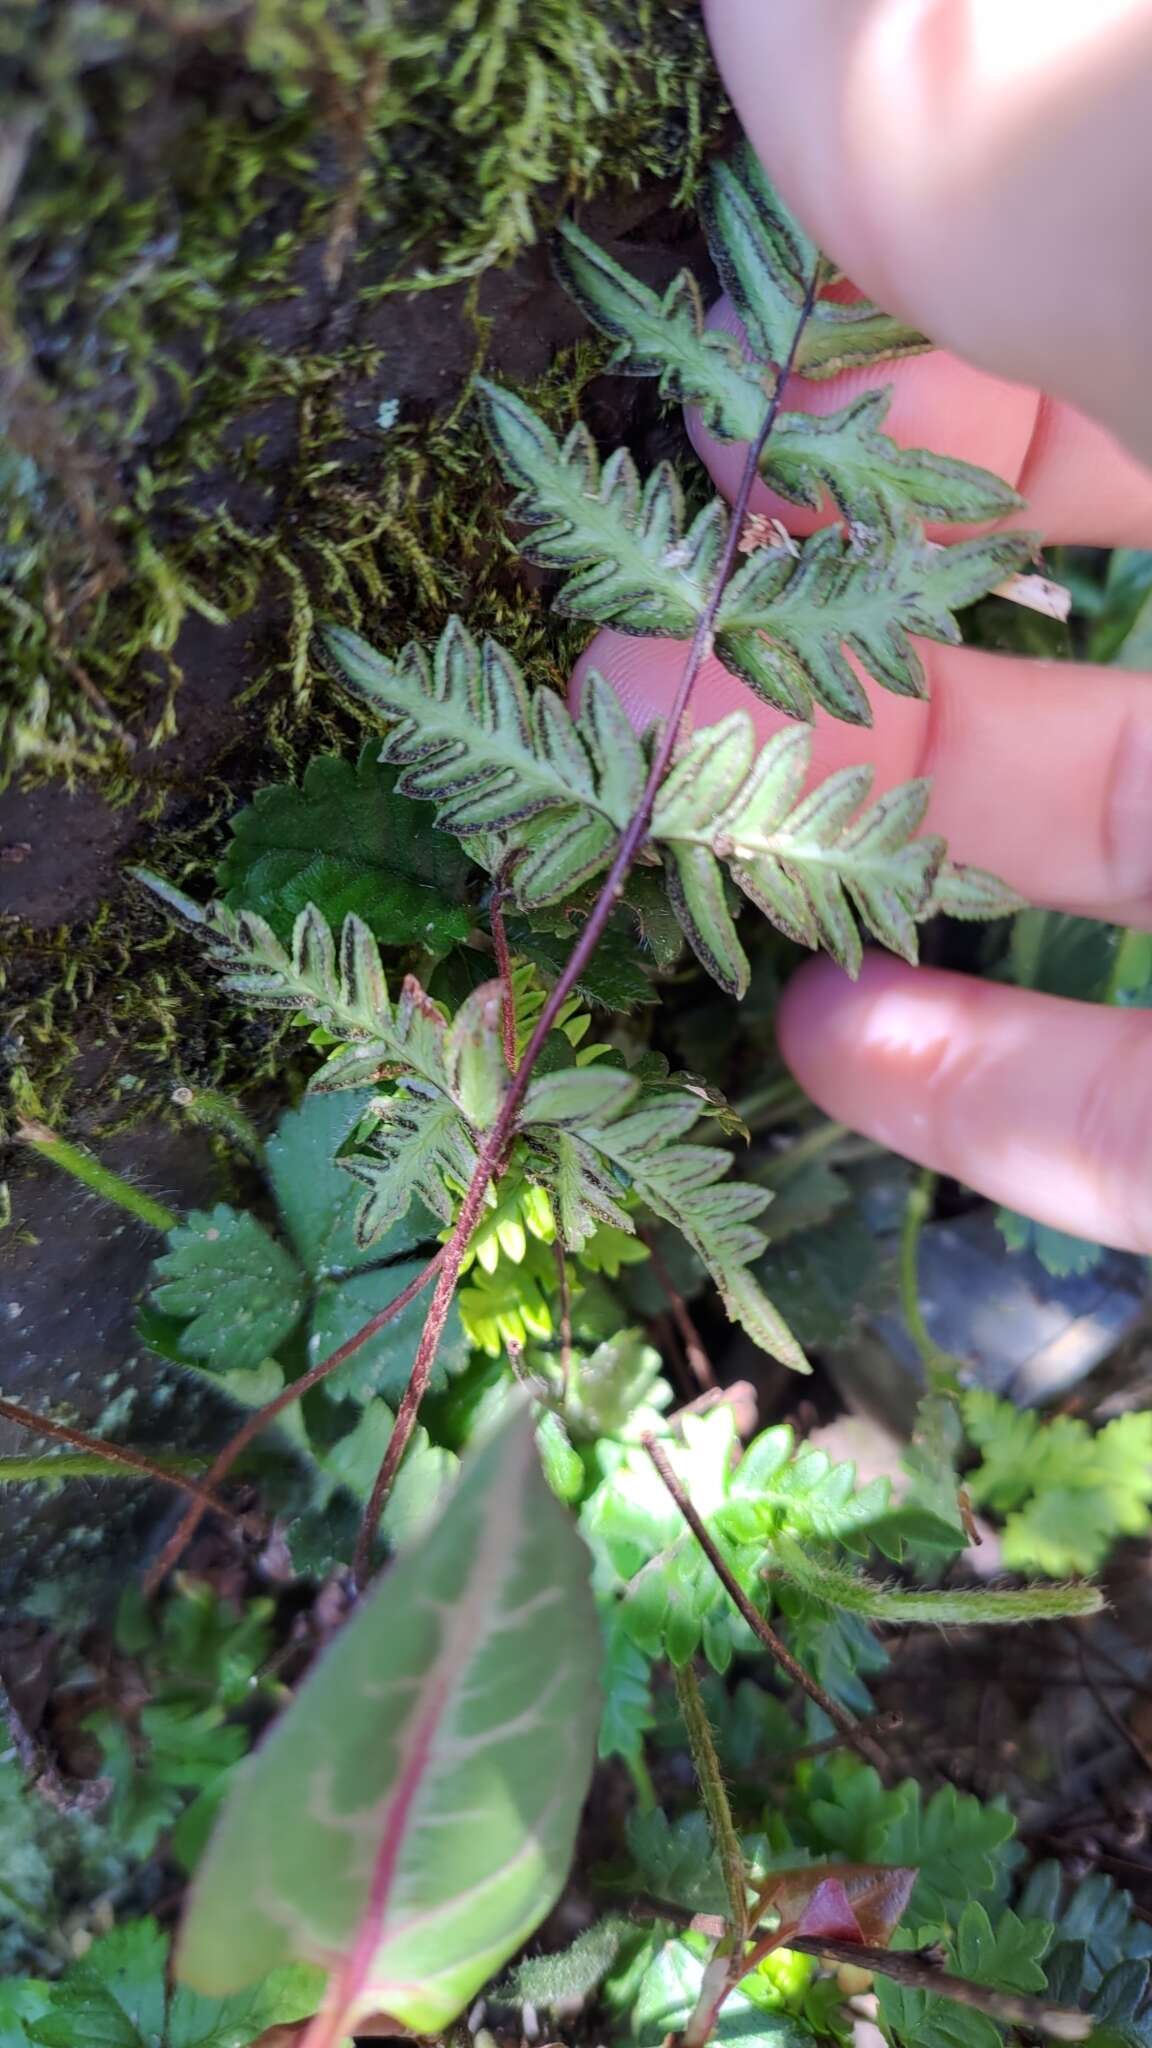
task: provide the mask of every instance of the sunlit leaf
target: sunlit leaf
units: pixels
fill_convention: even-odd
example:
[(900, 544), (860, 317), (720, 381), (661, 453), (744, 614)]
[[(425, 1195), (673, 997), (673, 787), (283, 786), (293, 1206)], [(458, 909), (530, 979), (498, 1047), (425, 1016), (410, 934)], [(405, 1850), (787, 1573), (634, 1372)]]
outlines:
[(288, 1960), (314, 1961), (330, 1971), (327, 2042), (336, 2042), (361, 2016), (380, 2011), (424, 2033), (444, 2027), (542, 1919), (564, 1882), (590, 1768), (598, 1717), (599, 1634), (583, 1545), (540, 1474), (529, 1417), (518, 1411), (470, 1459), (453, 1496), (430, 1530), (402, 1554), (346, 1626), (240, 1777), (200, 1869), (180, 1939), (180, 1980), (212, 1996), (239, 1990)]

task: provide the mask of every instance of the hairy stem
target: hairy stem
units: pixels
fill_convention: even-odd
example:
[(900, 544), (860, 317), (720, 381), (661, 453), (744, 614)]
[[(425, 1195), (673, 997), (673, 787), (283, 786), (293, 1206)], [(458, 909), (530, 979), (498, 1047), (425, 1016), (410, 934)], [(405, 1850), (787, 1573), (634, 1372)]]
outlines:
[[(158, 1461), (143, 1453), (102, 1439), (23, 1407), (7, 1399), (0, 1398), (0, 1417), (30, 1431), (66, 1444), (74, 1451), (83, 1453), (95, 1466), (122, 1468), (165, 1485), (171, 1486), (191, 1496), (200, 1514), (210, 1508), (232, 1520), (236, 1518), (213, 1494), (209, 1475), (201, 1484), (172, 1466)], [(35, 1461), (43, 1468), (50, 1461)]]
[(1091, 1584), (1041, 1585), (1009, 1590), (908, 1590), (874, 1581), (847, 1568), (814, 1560), (798, 1543), (779, 1538), (765, 1573), (785, 1575), (811, 1596), (841, 1610), (898, 1626), (922, 1623), (946, 1625), (1007, 1625), (1088, 1615), (1100, 1611), (1105, 1602), (1099, 1588)]
[(901, 1306), (906, 1326), (923, 1364), (930, 1389), (954, 1395), (959, 1392), (955, 1360), (937, 1345), (927, 1326), (921, 1303), (919, 1284), (919, 1249), (923, 1229), (930, 1216), (938, 1178), (932, 1170), (926, 1169), (914, 1177), (907, 1200), (901, 1237), (899, 1264)]
[(852, 1715), (833, 1699), (817, 1681), (802, 1667), (748, 1597), (718, 1549), (674, 1471), (663, 1448), (650, 1433), (641, 1440), (658, 1473), (715, 1572), (750, 1629), (788, 1677), (806, 1693), (863, 1759), (882, 1773), (887, 1769), (884, 1751), (862, 1731)]
[(621, 836), (606, 877), (573, 950), (547, 998), (485, 1142), (451, 1236), (444, 1248), (443, 1262), (425, 1328), (392, 1435), (366, 1511), (357, 1547), (357, 1577), (367, 1565), (384, 1502), (410, 1439), (435, 1360), (457, 1276), (471, 1236), (479, 1220), (488, 1187), (505, 1160), (528, 1084), (562, 1009), (585, 970), (621, 898), (628, 874), (648, 835), (656, 797), (672, 761), (687, 706), (701, 667), (712, 649), (716, 619), (734, 565), (760, 457), (777, 418), (784, 390), (815, 295), (814, 280), (806, 293), (786, 361), (781, 366), (760, 432), (749, 446), (709, 600), (699, 618), (637, 808)]
[(38, 1121), (22, 1119), (15, 1133), (20, 1141), (110, 1203), (126, 1211), (148, 1227), (165, 1234), (177, 1227), (181, 1220), (177, 1214)]
[[(284, 1411), (343, 1363), (403, 1311), (431, 1280), (443, 1262), (446, 1247), (439, 1251), (406, 1287), (347, 1340), (301, 1378), (290, 1383), (261, 1408), (249, 1415), (210, 1465), (204, 1479), (204, 1487), (219, 1485), (254, 1438)], [(199, 1500), (193, 1503), (151, 1567), (143, 1583), (146, 1594), (152, 1595), (176, 1563), (193, 1535), (209, 1503)]]
[(502, 1043), (505, 1063), (510, 1074), (514, 1074), (516, 1069), (516, 1024), (510, 948), (508, 942), (503, 911), (504, 891), (500, 885), (493, 890), (489, 907), (489, 913), (495, 958), (502, 989), (501, 1019), (502, 1025)]
[(711, 1726), (692, 1663), (674, 1669), (677, 1699), (688, 1737), (696, 1775), (721, 1864), (729, 1903), (729, 1927), (741, 1942), (746, 1938), (748, 1919), (748, 1881), (744, 1859), (735, 1828)]

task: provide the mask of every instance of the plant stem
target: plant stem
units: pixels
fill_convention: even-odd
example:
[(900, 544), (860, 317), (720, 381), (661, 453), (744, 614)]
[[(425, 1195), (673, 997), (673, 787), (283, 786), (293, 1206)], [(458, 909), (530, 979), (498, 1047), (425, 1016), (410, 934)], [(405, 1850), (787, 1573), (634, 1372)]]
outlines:
[(709, 1720), (695, 1671), (690, 1663), (673, 1668), (677, 1699), (686, 1728), (698, 1783), (720, 1860), (729, 1902), (729, 1927), (742, 1943), (746, 1938), (748, 1919), (748, 1883), (745, 1863), (736, 1831)]
[(565, 1249), (561, 1238), (557, 1236), (553, 1246), (556, 1270), (559, 1307), (561, 1402), (568, 1402), (572, 1391), (573, 1351), (571, 1296)]
[(828, 1606), (896, 1626), (923, 1625), (958, 1626), (1018, 1625), (1027, 1622), (1084, 1616), (1100, 1611), (1105, 1602), (1099, 1588), (1089, 1583), (1062, 1585), (1035, 1585), (1017, 1589), (908, 1589), (878, 1583), (848, 1568), (817, 1562), (797, 1542), (777, 1537), (772, 1560), (764, 1569), (765, 1576), (779, 1573)]
[(140, 1452), (109, 1442), (25, 1408), (5, 1398), (0, 1398), (0, 1417), (30, 1431), (64, 1443), (100, 1464), (126, 1468), (132, 1473), (178, 1489), (192, 1497), (200, 1515), (209, 1508), (232, 1520), (237, 1518), (211, 1491), (209, 1478), (200, 1483)]
[(774, 1156), (771, 1162), (772, 1185), (779, 1185), (801, 1168), (835, 1145), (848, 1134), (846, 1126), (832, 1121), (822, 1121), (809, 1131), (803, 1133), (789, 1146)]
[(883, 1773), (887, 1765), (883, 1750), (862, 1731), (852, 1715), (835, 1701), (802, 1667), (748, 1597), (724, 1559), (674, 1471), (664, 1450), (650, 1433), (641, 1440), (658, 1473), (715, 1572), (750, 1629), (790, 1679), (815, 1703), (863, 1759)]
[[(204, 1479), (204, 1488), (218, 1485), (232, 1468), (238, 1458), (260, 1432), (398, 1316), (432, 1279), (444, 1260), (447, 1247), (443, 1247), (399, 1294), (340, 1346), (299, 1379), (288, 1384), (265, 1405), (248, 1416), (209, 1467)], [(208, 1503), (199, 1499), (193, 1503), (154, 1562), (144, 1580), (145, 1594), (152, 1595), (176, 1563), (196, 1530)]]
[(901, 1304), (905, 1322), (924, 1367), (929, 1385), (933, 1391), (955, 1396), (960, 1390), (957, 1378), (957, 1362), (937, 1345), (927, 1326), (921, 1304), (919, 1285), (919, 1251), (922, 1232), (931, 1212), (939, 1176), (925, 1168), (913, 1179), (906, 1204), (901, 1239), (899, 1265)]
[(654, 1273), (661, 1288), (667, 1297), (671, 1313), (682, 1342), (688, 1367), (697, 1385), (706, 1392), (716, 1388), (716, 1379), (709, 1357), (685, 1302), (677, 1289), (661, 1253), (654, 1233), (640, 1228), (638, 1234), (650, 1253)]
[(165, 1234), (177, 1227), (181, 1220), (177, 1214), (38, 1121), (22, 1119), (17, 1128), (16, 1138), (110, 1203), (123, 1209), (150, 1228)]
[(749, 446), (709, 599), (696, 625), (680, 679), (656, 746), (640, 801), (621, 837), (606, 877), (573, 950), (545, 1002), (482, 1149), (453, 1230), (443, 1250), (443, 1261), (424, 1331), (384, 1459), (371, 1493), (357, 1545), (355, 1572), (358, 1580), (366, 1568), (383, 1505), (408, 1443), (431, 1373), (459, 1271), (469, 1240), (479, 1220), (489, 1184), (502, 1169), (531, 1077), (564, 1005), (583, 974), (621, 898), (627, 876), (648, 835), (656, 797), (676, 751), (682, 722), (700, 669), (712, 649), (716, 619), (735, 560), (760, 457), (778, 415), (784, 390), (815, 295), (815, 280), (806, 293), (786, 360), (780, 368), (761, 429)]
[(502, 988), (502, 1041), (505, 1063), (510, 1074), (514, 1074), (516, 1069), (516, 1022), (512, 975), (511, 958), (503, 912), (504, 890), (500, 884), (492, 892), (489, 907), (489, 915), (495, 957)]
[[(63, 1451), (58, 1453), (0, 1456), (0, 1486), (48, 1482), (77, 1478), (107, 1478), (111, 1476), (108, 1470), (109, 1460), (102, 1450), (100, 1455), (82, 1451)], [(181, 1475), (195, 1476), (205, 1464), (202, 1457), (165, 1454), (154, 1457), (156, 1475), (168, 1482)]]

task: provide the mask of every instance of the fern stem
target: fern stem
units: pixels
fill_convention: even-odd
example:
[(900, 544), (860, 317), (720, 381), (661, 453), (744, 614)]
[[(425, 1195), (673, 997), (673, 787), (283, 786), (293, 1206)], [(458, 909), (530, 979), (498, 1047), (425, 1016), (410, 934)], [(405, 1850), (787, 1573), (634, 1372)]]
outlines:
[[(416, 1298), (442, 1266), (448, 1246), (444, 1246), (397, 1296), (341, 1345), (299, 1379), (291, 1382), (267, 1403), (250, 1414), (213, 1461), (204, 1476), (203, 1489), (218, 1486), (250, 1443), (287, 1408), (300, 1399), (400, 1314)], [(176, 1563), (195, 1532), (209, 1503), (199, 1497), (191, 1506), (155, 1560), (143, 1583), (145, 1594), (151, 1597)]]
[(673, 1668), (677, 1699), (688, 1736), (695, 1771), (724, 1876), (729, 1905), (729, 1929), (742, 1945), (748, 1929), (747, 1870), (736, 1831), (711, 1727), (695, 1671), (690, 1663)]
[(800, 1687), (862, 1758), (883, 1774), (887, 1761), (883, 1750), (862, 1731), (854, 1718), (807, 1672), (753, 1604), (719, 1550), (676, 1475), (663, 1448), (650, 1433), (641, 1440), (660, 1477), (722, 1584), (750, 1629), (790, 1679)]
[(955, 1396), (960, 1390), (956, 1372), (957, 1361), (936, 1344), (927, 1326), (921, 1302), (919, 1283), (919, 1253), (922, 1233), (931, 1211), (939, 1176), (927, 1168), (914, 1178), (907, 1200), (901, 1237), (899, 1265), (901, 1306), (906, 1326), (922, 1362), (930, 1389)]
[(495, 957), (502, 990), (501, 1022), (504, 1060), (510, 1074), (515, 1074), (517, 1063), (517, 1041), (511, 958), (503, 912), (504, 891), (499, 883), (492, 893), (489, 906), (489, 916)]
[(208, 1481), (200, 1483), (189, 1478), (183, 1473), (140, 1452), (106, 1441), (37, 1413), (5, 1398), (0, 1398), (0, 1417), (34, 1433), (62, 1442), (103, 1466), (126, 1468), (134, 1474), (174, 1487), (192, 1496), (200, 1514), (210, 1508), (231, 1521), (237, 1518), (211, 1491)]
[(760, 458), (779, 413), (783, 394), (815, 296), (815, 276), (807, 289), (785, 361), (781, 364), (760, 431), (749, 446), (709, 598), (698, 620), (668, 715), (656, 746), (641, 798), (619, 841), (612, 863), (574, 948), (546, 1000), (487, 1137), (446, 1247), (424, 1330), (392, 1434), (366, 1509), (357, 1545), (354, 1574), (359, 1582), (368, 1563), (383, 1506), (409, 1441), (431, 1375), (459, 1271), (470, 1238), (480, 1218), (489, 1184), (503, 1166), (532, 1074), (564, 1006), (584, 972), (620, 900), (628, 874), (647, 837), (658, 791), (672, 762), (688, 702), (702, 666), (713, 645), (714, 630), (725, 587), (734, 566)]
[(767, 1572), (779, 1571), (809, 1595), (838, 1609), (897, 1626), (921, 1624), (958, 1625), (1010, 1625), (1088, 1615), (1100, 1611), (1105, 1602), (1099, 1588), (1090, 1584), (1040, 1585), (1008, 1590), (908, 1590), (875, 1582), (849, 1568), (815, 1561), (801, 1546), (786, 1539), (778, 1539)]
[(176, 1213), (115, 1173), (95, 1158), (37, 1121), (21, 1120), (16, 1134), (20, 1141), (108, 1202), (126, 1211), (150, 1228), (165, 1234), (178, 1226), (180, 1219)]

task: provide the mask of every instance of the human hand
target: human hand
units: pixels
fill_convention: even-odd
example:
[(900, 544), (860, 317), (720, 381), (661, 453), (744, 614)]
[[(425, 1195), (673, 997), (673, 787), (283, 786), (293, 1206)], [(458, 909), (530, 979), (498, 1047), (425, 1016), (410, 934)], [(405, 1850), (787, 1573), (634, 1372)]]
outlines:
[[(982, 370), (942, 351), (788, 391), (788, 405), (831, 411), (868, 383), (893, 384), (892, 436), (979, 463), (1015, 483), (1029, 504), (1016, 521), (1058, 543), (1152, 546), (1152, 477), (1089, 412), (1152, 457), (1144, 336), (1152, 325), (1150, 114), (1152, 107), (1152, 3), (1142, 0), (822, 0), (709, 0), (708, 19), (717, 58), (750, 137), (790, 204), (844, 270), (882, 304), (982, 361)], [(1132, 1250), (1152, 1252), (1152, 1017), (1046, 997), (871, 955), (856, 985), (825, 960), (801, 969), (787, 988), (779, 1019), (781, 1049), (804, 1088), (833, 1117), (1048, 1224)], [(867, 757), (882, 789), (922, 773), (932, 776), (929, 828), (945, 834), (954, 858), (989, 868), (1036, 903), (1152, 929), (1152, 677), (1075, 663), (1046, 663), (921, 644), (932, 693), (926, 704), (869, 687), (875, 722), (866, 735), (817, 711), (813, 778)], [(602, 631), (577, 666), (607, 674), (639, 727), (665, 711), (683, 668), (683, 647)], [(711, 660), (693, 692), (693, 722), (709, 723), (740, 703), (764, 737), (784, 721)], [(733, 496), (744, 451), (714, 442), (691, 420), (692, 437), (721, 490)], [(798, 533), (818, 524), (757, 485), (751, 508), (778, 514)]]

